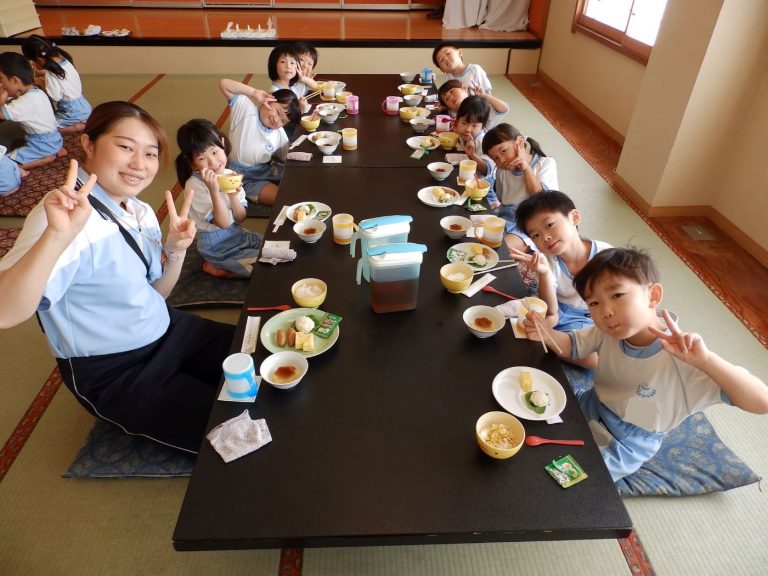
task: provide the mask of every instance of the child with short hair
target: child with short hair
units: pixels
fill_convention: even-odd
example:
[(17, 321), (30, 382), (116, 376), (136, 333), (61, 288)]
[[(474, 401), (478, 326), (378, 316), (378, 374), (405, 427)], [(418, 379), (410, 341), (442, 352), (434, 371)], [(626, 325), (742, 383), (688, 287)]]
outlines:
[(314, 78), (314, 70), (319, 59), (319, 54), (316, 48), (307, 42), (296, 42), (294, 45), (294, 49), (299, 59), (299, 67), (303, 76), (312, 79)]
[(479, 96), (468, 96), (459, 106), (454, 123), (454, 130), (459, 136), (459, 140), (467, 157), (477, 163), (476, 171), (482, 176), (490, 175), (494, 165), (489, 157), (482, 154), (482, 144), (485, 133), (485, 128), (491, 112), (491, 107), (487, 100)]
[(5, 52), (0, 55), (0, 107), (4, 119), (19, 122), (26, 135), (26, 144), (11, 151), (8, 157), (18, 163), (25, 170), (46, 164), (67, 153), (63, 148), (63, 138), (59, 132), (53, 110), (47, 95), (34, 85), (34, 72), (30, 63), (20, 53)]
[(594, 352), (599, 354), (594, 388), (577, 393), (577, 398), (614, 482), (636, 471), (658, 451), (665, 433), (675, 428), (690, 415), (714, 404), (725, 402), (756, 414), (768, 414), (768, 389), (761, 380), (710, 351), (699, 334), (681, 331), (673, 315), (665, 310), (658, 314), (663, 292), (657, 267), (646, 253), (633, 249), (611, 248), (600, 252), (574, 277), (574, 286), (589, 308), (595, 325), (568, 333), (552, 330), (544, 321), (539, 324), (561, 348), (563, 359), (582, 358)]
[(247, 198), (252, 201), (271, 206), (274, 202), (282, 176), (289, 143), (288, 138), (283, 127), (298, 122), (301, 116), (296, 95), (289, 90), (279, 90), (271, 95), (266, 92), (231, 79), (222, 79), (219, 87), (227, 99), (232, 112), (229, 137), (232, 147), (229, 157), (229, 167), (236, 172), (244, 175), (243, 186)]
[[(470, 97), (470, 88), (462, 84), (459, 80), (451, 79), (442, 84), (438, 89), (438, 98), (442, 108), (449, 114), (455, 118), (460, 105), (469, 95)], [(487, 100), (491, 107), (490, 115), (486, 127), (488, 129), (492, 128), (499, 124), (503, 116), (509, 112), (509, 105), (502, 100), (486, 92), (480, 86), (473, 86), (471, 91), (474, 95), (481, 96)]]
[[(567, 332), (593, 325), (587, 305), (577, 292), (573, 284), (573, 278), (593, 258), (601, 251), (612, 247), (608, 243), (583, 237), (579, 233), (578, 226), (582, 218), (570, 197), (559, 191), (549, 191), (533, 195), (519, 204), (516, 213), (516, 226), (527, 234), (539, 251), (531, 253), (515, 250), (511, 250), (511, 258), (520, 262), (536, 273), (539, 297), (547, 303), (547, 323), (558, 330)], [(575, 364), (593, 369), (597, 363), (597, 354), (592, 354)], [(526, 320), (526, 330), (535, 330), (534, 324)]]
[(312, 90), (316, 89), (317, 84), (312, 77), (303, 73), (300, 63), (300, 57), (295, 48), (295, 44), (279, 44), (271, 51), (268, 61), (268, 75), (272, 81), (271, 92), (283, 89), (289, 89), (295, 93), (297, 97), (302, 98)]
[(433, 51), (432, 59), (434, 63), (446, 76), (446, 80), (455, 79), (459, 80), (462, 84), (471, 88), (476, 86), (481, 88), (484, 92), (489, 94), (492, 90), (492, 86), (485, 71), (478, 64), (465, 64), (463, 61), (463, 51), (454, 44), (449, 42), (441, 42)]
[(488, 155), (495, 165), (492, 175), (493, 186), (486, 199), (496, 214), (507, 221), (505, 232), (505, 243), (511, 249), (524, 250), (529, 241), (524, 231), (515, 226), (515, 214), (518, 204), (529, 197), (542, 191), (559, 189), (555, 160), (545, 154), (536, 140), (524, 137), (516, 128), (509, 124), (502, 123), (487, 132), (482, 141), (483, 152)]
[(247, 201), (242, 186), (235, 193), (227, 193), (221, 190), (217, 177), (227, 172), (226, 166), (230, 145), (225, 135), (209, 121), (204, 119), (194, 119), (181, 126), (177, 133), (177, 142), (181, 152), (174, 161), (179, 183), (184, 183), (185, 195), (192, 195), (189, 217), (195, 222), (197, 230), (197, 249), (204, 260), (203, 271), (212, 276), (227, 278), (249, 277), (262, 245), (262, 237), (239, 226), (246, 218)]
[(84, 128), (85, 122), (93, 109), (83, 94), (81, 79), (74, 65), (72, 57), (48, 38), (34, 34), (24, 39), (22, 46), (22, 51), (25, 57), (32, 62), (43, 74), (45, 91), (56, 107), (56, 121), (62, 133), (80, 132)]

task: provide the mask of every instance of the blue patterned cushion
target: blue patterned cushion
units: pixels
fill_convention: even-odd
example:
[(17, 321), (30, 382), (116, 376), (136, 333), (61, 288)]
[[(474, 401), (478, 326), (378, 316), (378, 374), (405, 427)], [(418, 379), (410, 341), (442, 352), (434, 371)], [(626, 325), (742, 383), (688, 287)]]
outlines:
[[(701, 494), (732, 489), (757, 482), (761, 479), (734, 453), (724, 444), (703, 412), (699, 412), (691, 416), (665, 436), (660, 451), (636, 472), (616, 482), (616, 486), (622, 496), (677, 496)], [(563, 367), (573, 390), (588, 389), (594, 385), (594, 372), (563, 363)]]
[(84, 445), (64, 476), (80, 478), (89, 477), (167, 477), (191, 475), (195, 460), (194, 455), (178, 451), (141, 437), (128, 435), (115, 426), (97, 420)]

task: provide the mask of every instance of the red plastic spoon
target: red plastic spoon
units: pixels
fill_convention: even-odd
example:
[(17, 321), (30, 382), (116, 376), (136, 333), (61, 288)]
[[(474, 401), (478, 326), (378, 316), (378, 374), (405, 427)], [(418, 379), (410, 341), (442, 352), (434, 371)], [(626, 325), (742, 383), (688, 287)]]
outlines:
[(525, 440), (525, 444), (529, 446), (537, 446), (543, 444), (551, 444), (568, 445), (579, 446), (584, 445), (584, 440), (564, 440), (546, 439), (541, 437), (535, 436), (526, 436)]
[(510, 300), (514, 300), (519, 299), (519, 298), (509, 295), (498, 290), (488, 285), (487, 285), (482, 288), (483, 292), (484, 291), (497, 294), (498, 295), (502, 296)]

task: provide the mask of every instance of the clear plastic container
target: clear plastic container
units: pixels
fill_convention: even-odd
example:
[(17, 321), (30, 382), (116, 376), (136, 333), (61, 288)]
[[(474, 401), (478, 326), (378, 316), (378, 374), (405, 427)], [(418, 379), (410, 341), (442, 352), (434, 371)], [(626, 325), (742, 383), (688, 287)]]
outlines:
[(359, 224), (359, 230), (354, 234), (350, 248), (350, 255), (355, 257), (357, 240), (359, 239), (361, 244), (361, 258), (358, 262), (356, 279), (358, 285), (364, 277), (366, 281), (370, 281), (370, 275), (368, 261), (366, 257), (368, 248), (380, 245), (394, 243), (407, 243), (412, 217), (405, 215), (393, 215), (362, 220)]
[(423, 253), (427, 251), (427, 247), (422, 244), (408, 243), (398, 243), (375, 246), (367, 249), (367, 256), (370, 272), (371, 302), (372, 309), (377, 313), (387, 313), (414, 309), (417, 303), (418, 287), (420, 268), (423, 258)]

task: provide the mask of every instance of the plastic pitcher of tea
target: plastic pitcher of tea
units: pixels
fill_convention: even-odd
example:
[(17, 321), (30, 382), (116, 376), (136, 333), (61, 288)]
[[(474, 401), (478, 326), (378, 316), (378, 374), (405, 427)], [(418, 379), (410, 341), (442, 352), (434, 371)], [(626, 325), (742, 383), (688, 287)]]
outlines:
[(387, 313), (415, 309), (417, 301), (419, 276), (423, 253), (427, 251), (427, 247), (423, 244), (411, 243), (395, 243), (374, 246), (367, 249), (367, 258), (370, 270), (371, 304), (373, 311), (377, 313)]
[(368, 248), (373, 246), (392, 243), (407, 243), (412, 217), (407, 215), (392, 215), (367, 219), (359, 222), (359, 229), (353, 236), (350, 248), (351, 257), (355, 257), (357, 240), (360, 239), (362, 258), (358, 261), (357, 272), (357, 284), (361, 283), (362, 276), (370, 282), (370, 276), (368, 262), (366, 256)]

